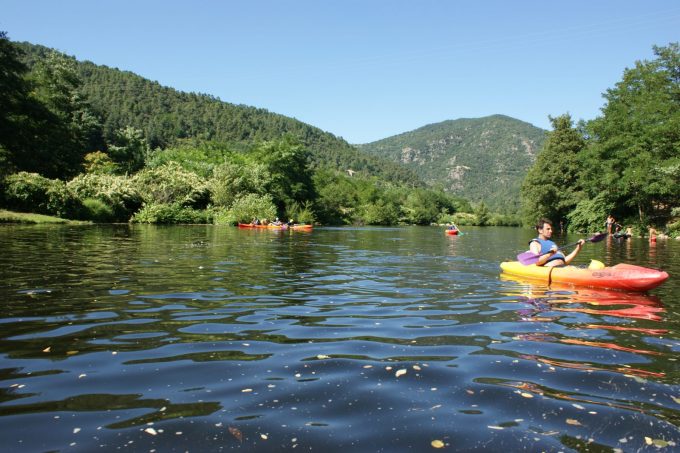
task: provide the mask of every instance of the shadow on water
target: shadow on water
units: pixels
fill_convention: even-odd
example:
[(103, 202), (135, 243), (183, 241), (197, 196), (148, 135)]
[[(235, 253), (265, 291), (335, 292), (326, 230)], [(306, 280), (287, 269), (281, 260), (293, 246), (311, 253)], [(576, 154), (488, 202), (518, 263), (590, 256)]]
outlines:
[[(238, 447), (262, 452), (278, 449), (385, 451), (421, 451), (441, 444), (452, 450), (607, 451), (673, 451), (680, 441), (680, 388), (676, 356), (679, 347), (677, 302), (680, 242), (666, 241), (653, 246), (638, 238), (585, 246), (580, 261), (624, 262), (667, 269), (672, 278), (649, 295), (537, 284), (499, 275), (499, 262), (525, 250), (532, 231), (513, 228), (466, 228), (461, 236), (446, 236), (439, 228), (318, 228), (311, 232), (247, 230), (212, 226), (165, 227), (114, 225), (73, 227), (3, 226), (0, 238), (3, 312), (0, 318), (0, 428), (6, 448), (25, 451), (114, 449), (219, 451)], [(578, 236), (565, 236), (559, 243), (573, 242)]]

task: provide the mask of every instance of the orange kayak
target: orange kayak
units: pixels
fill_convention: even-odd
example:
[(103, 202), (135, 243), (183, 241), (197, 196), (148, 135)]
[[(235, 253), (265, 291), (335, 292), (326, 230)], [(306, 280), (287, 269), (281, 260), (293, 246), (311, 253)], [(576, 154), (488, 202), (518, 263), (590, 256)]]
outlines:
[(589, 269), (572, 266), (558, 267), (548, 267), (532, 265), (524, 265), (517, 261), (500, 263), (501, 269), (508, 274), (542, 281), (549, 283), (566, 283), (578, 286), (584, 286), (633, 291), (646, 291), (661, 285), (669, 276), (667, 272), (623, 263), (601, 269)]
[(459, 230), (447, 230), (449, 229), (445, 230), (445, 234), (448, 235), (457, 235), (459, 234)]
[(258, 225), (238, 223), (238, 228), (255, 229), (260, 229), (283, 230), (289, 229), (296, 230), (312, 230), (313, 226), (312, 224), (307, 225), (297, 224), (290, 226), (286, 224), (278, 225), (270, 225), (272, 224), (264, 225)]

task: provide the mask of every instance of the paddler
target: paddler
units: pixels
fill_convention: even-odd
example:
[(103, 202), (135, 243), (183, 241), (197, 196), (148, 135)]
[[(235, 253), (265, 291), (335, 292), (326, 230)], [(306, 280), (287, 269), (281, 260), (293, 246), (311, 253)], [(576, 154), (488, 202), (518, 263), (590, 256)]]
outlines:
[(578, 241), (574, 250), (566, 256), (557, 250), (558, 246), (550, 239), (553, 233), (552, 226), (552, 222), (546, 218), (540, 218), (536, 225), (538, 237), (529, 242), (530, 251), (539, 256), (536, 265), (549, 267), (569, 265), (579, 252), (586, 241), (582, 239)]

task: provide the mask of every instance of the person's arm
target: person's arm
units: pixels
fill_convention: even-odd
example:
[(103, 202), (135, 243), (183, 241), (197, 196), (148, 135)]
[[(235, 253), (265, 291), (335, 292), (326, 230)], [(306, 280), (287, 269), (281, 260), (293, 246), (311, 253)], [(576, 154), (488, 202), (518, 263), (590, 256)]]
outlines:
[(575, 249), (569, 254), (565, 257), (565, 264), (570, 264), (570, 263), (577, 255), (580, 251), (582, 247), (585, 242), (585, 240), (581, 239), (578, 243)]
[[(553, 246), (549, 252), (544, 254), (540, 256), (536, 263), (537, 266), (541, 266), (545, 265), (549, 258), (557, 252), (557, 246)], [(537, 255), (540, 255), (541, 249), (541, 245), (537, 242), (530, 242), (530, 251)]]

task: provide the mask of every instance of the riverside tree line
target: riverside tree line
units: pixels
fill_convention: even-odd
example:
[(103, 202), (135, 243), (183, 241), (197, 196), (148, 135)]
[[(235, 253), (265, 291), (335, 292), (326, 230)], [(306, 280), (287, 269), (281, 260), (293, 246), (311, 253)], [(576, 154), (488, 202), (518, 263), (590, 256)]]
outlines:
[[(519, 216), (493, 215), (483, 203), (473, 208), (467, 201), (438, 189), (428, 188), (406, 168), (363, 154), (335, 136), (265, 110), (228, 105), (205, 95), (178, 93), (124, 73), (114, 75), (44, 48), (40, 53), (11, 41), (0, 31), (0, 202), (4, 208), (101, 222), (120, 221), (163, 223), (233, 223), (257, 217), (294, 218), (297, 222), (348, 223), (387, 225), (402, 223), (518, 224)], [(668, 221), (678, 214), (678, 45), (673, 44), (656, 50), (657, 60), (639, 63), (624, 73), (624, 80), (607, 92), (602, 117), (575, 126), (568, 114), (552, 119), (554, 128), (522, 188), (523, 215), (528, 222), (539, 214), (566, 221), (572, 230), (594, 228), (608, 212), (639, 223)], [(81, 71), (88, 71), (97, 83), (83, 87)], [(106, 84), (119, 84), (121, 90), (99, 90)], [(130, 98), (129, 90), (142, 90), (143, 98)], [(357, 170), (352, 177), (345, 169)]]
[(551, 119), (553, 127), (535, 163), (525, 178), (521, 193), (524, 220), (528, 223), (541, 216), (564, 222), (571, 231), (591, 231), (602, 230), (605, 217), (610, 213), (622, 224), (632, 227), (642, 234), (650, 226), (664, 229), (669, 235), (680, 236), (680, 48), (677, 42), (664, 47), (654, 47), (655, 60), (649, 61), (637, 61), (634, 67), (625, 69), (622, 80), (604, 94), (605, 102), (601, 116), (591, 121), (575, 124), (568, 114)]

